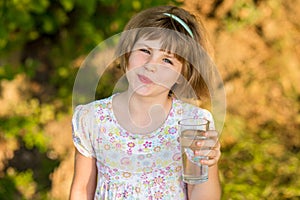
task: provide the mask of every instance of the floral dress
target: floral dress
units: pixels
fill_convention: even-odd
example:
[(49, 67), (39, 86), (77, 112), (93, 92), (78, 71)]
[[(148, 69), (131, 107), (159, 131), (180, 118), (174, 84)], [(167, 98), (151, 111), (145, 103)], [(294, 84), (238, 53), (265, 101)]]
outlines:
[[(81, 154), (87, 157), (95, 157), (97, 166), (97, 185), (94, 199), (101, 200), (159, 200), (178, 200), (186, 199), (186, 188), (181, 176), (182, 170), (178, 125), (178, 121), (184, 117), (196, 118), (200, 117), (204, 117), (213, 122), (211, 114), (206, 110), (199, 108), (173, 98), (172, 107), (164, 123), (161, 127), (149, 134), (133, 134), (127, 131), (119, 125), (113, 112), (112, 105), (113, 96), (90, 103), (86, 105), (80, 105), (76, 107), (72, 120), (74, 145)], [(211, 123), (211, 128), (213, 128), (213, 123)]]

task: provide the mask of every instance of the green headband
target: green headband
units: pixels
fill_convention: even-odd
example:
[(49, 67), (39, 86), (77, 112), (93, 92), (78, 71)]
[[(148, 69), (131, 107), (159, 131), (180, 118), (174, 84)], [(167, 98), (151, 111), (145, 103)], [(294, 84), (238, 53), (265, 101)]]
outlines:
[(185, 22), (181, 19), (175, 15), (167, 13), (162, 13), (165, 15), (170, 17), (182, 25), (184, 28), (189, 34), (192, 38), (194, 38), (193, 34), (191, 30)]

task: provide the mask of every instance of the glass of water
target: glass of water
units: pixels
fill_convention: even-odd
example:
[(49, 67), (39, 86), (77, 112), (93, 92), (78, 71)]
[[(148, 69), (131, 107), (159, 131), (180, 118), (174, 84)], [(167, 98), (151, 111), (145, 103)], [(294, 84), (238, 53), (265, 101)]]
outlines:
[[(208, 152), (211, 148), (206, 145), (207, 141), (211, 139), (205, 136), (205, 132), (208, 131), (209, 125), (209, 121), (203, 118), (195, 119), (190, 118), (186, 119), (179, 120), (180, 132), (180, 138), (181, 150), (183, 169), (183, 181), (189, 184), (197, 184), (202, 183), (208, 180), (208, 166), (200, 164), (200, 160), (205, 160), (209, 159), (208, 156), (203, 155), (201, 156), (195, 156), (195, 151)], [(200, 146), (196, 144), (200, 141), (203, 145)]]

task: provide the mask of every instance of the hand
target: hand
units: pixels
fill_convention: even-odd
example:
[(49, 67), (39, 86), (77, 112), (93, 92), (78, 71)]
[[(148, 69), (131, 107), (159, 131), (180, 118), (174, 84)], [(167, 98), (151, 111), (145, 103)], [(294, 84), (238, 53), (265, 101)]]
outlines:
[(216, 164), (220, 158), (221, 154), (220, 147), (220, 143), (218, 139), (218, 135), (219, 135), (217, 131), (212, 130), (206, 132), (205, 135), (208, 139), (206, 140), (199, 141), (195, 144), (202, 150), (197, 150), (193, 153), (195, 153), (195, 156), (208, 156), (209, 159), (207, 160), (203, 160), (205, 159), (200, 160), (200, 163), (204, 165), (208, 165), (210, 167)]

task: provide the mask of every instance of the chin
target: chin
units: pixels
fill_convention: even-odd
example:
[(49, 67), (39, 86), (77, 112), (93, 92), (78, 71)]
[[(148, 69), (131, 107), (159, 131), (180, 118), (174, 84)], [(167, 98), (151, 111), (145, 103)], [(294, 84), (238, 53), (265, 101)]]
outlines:
[(153, 93), (150, 89), (146, 88), (139, 88), (137, 89), (136, 90), (135, 88), (134, 93), (140, 96), (144, 96), (145, 97), (149, 96), (153, 96)]

